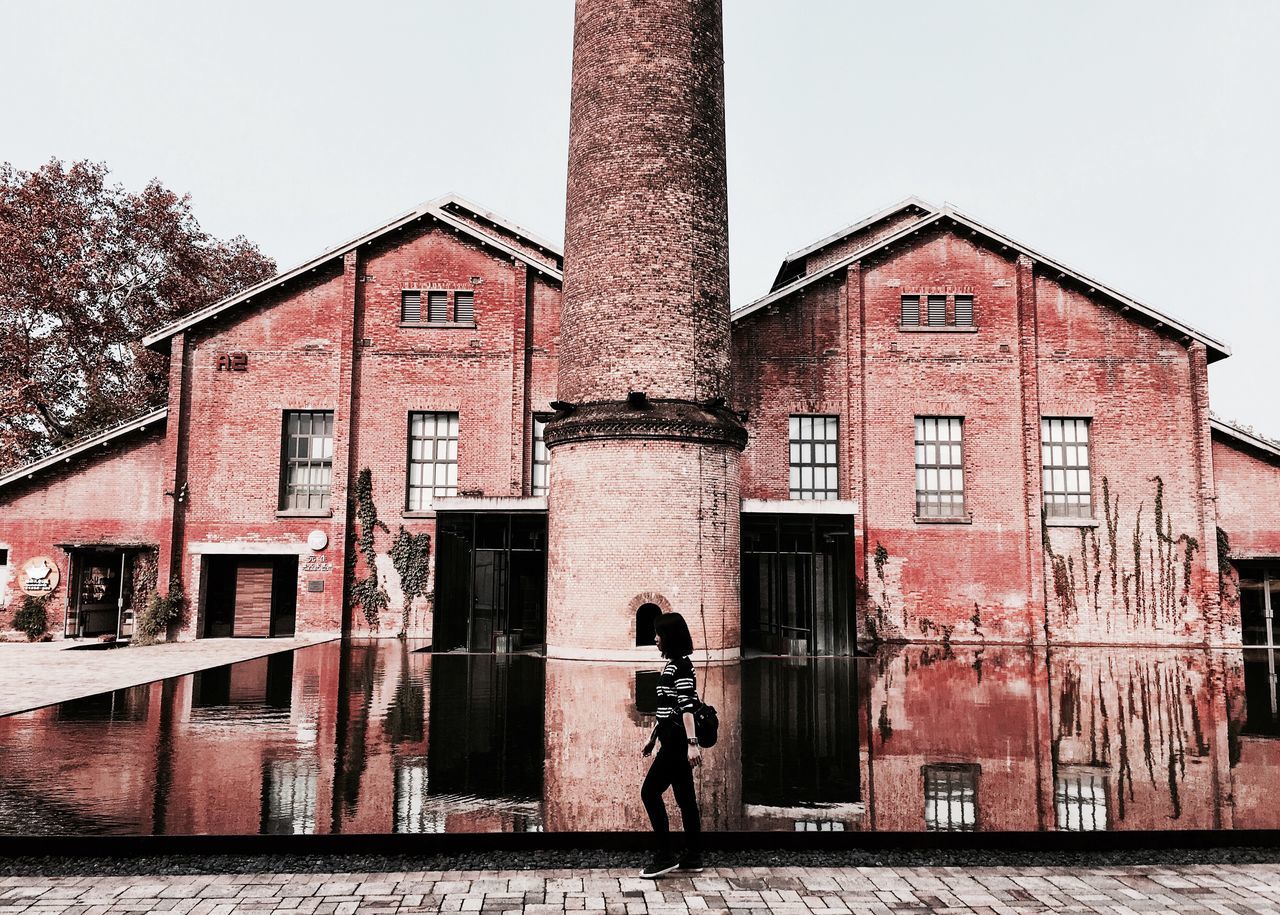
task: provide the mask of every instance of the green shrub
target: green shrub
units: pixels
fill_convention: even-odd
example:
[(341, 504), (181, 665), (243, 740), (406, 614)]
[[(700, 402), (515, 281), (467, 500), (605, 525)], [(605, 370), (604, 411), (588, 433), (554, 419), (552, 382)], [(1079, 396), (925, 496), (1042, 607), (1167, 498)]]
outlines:
[(163, 596), (153, 592), (144, 608), (136, 614), (133, 634), (131, 640), (131, 645), (150, 645), (160, 641), (167, 633), (168, 628), (181, 618), (185, 597), (179, 584), (175, 583), (170, 588), (168, 594)]
[(12, 623), (13, 628), (24, 633), (30, 641), (35, 641), (47, 631), (48, 625), (46, 607), (48, 598), (24, 595), (19, 608), (14, 614)]

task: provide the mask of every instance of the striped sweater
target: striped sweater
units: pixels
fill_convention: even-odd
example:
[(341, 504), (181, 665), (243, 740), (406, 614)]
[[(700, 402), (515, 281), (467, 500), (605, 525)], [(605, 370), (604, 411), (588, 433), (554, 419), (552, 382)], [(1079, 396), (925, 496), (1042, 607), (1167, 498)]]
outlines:
[(688, 656), (668, 660), (659, 678), (657, 688), (657, 709), (656, 713), (659, 726), (670, 723), (681, 724), (683, 713), (693, 713), (698, 705), (695, 669)]

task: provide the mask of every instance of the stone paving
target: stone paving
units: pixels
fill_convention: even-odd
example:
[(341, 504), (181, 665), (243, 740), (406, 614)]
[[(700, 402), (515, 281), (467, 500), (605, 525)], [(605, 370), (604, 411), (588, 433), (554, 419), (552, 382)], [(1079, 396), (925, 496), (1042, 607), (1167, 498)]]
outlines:
[(0, 642), (0, 715), (24, 711), (67, 700), (118, 689), (314, 644), (325, 639), (300, 637), (285, 639), (211, 639), (104, 650), (69, 650), (81, 642), (62, 640), (45, 643)]
[(303, 915), (349, 915), (353, 913), (468, 912), (523, 912), (535, 915), (564, 912), (594, 912), (622, 915), (734, 912), (817, 913), (868, 915), (927, 912), (948, 915), (1032, 915), (1049, 912), (1119, 915), (1190, 913), (1209, 915), (1280, 914), (1280, 864), (1216, 865), (1093, 867), (964, 867), (734, 868), (710, 869), (699, 875), (641, 881), (632, 870), (484, 871), (135, 877), (0, 877), (0, 915), (23, 913), (94, 915), (159, 911), (180, 915), (287, 912)]

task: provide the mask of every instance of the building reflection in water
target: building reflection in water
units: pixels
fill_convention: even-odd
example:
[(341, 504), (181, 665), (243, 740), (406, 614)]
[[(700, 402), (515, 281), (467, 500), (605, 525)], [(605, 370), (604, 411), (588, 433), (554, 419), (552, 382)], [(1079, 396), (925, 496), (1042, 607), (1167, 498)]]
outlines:
[[(69, 702), (0, 720), (0, 832), (7, 834), (269, 834), (647, 830), (637, 791), (649, 763), (639, 753), (653, 725), (656, 657), (652, 665), (574, 662), (520, 655), (428, 654), (398, 641), (331, 643)], [(697, 776), (706, 830), (935, 831), (1277, 828), (1280, 818), (1272, 787), (1280, 767), (1280, 705), (1276, 652), (948, 647), (890, 647), (869, 658), (753, 658), (740, 663), (698, 665), (699, 687), (722, 717), (721, 738)]]

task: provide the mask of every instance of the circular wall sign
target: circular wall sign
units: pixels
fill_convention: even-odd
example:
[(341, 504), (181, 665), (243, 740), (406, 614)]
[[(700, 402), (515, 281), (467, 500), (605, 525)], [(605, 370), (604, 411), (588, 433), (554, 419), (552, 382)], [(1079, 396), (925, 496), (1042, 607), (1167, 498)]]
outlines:
[(24, 593), (31, 596), (44, 596), (52, 593), (57, 589), (60, 579), (60, 572), (56, 562), (46, 556), (38, 556), (27, 560), (21, 567), (21, 587)]
[(310, 532), (308, 536), (307, 543), (310, 549), (314, 551), (320, 551), (325, 549), (328, 544), (328, 536), (323, 530), (317, 529)]

